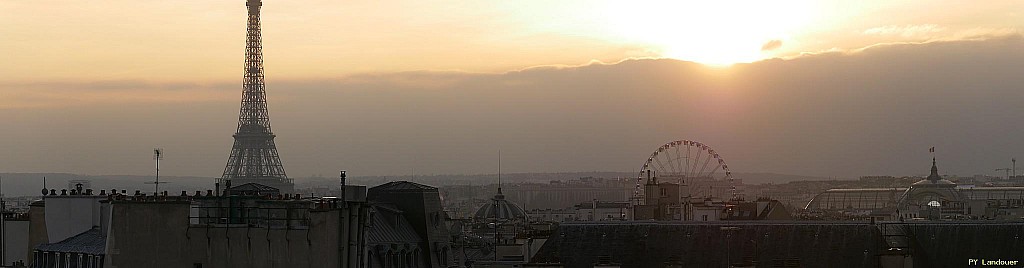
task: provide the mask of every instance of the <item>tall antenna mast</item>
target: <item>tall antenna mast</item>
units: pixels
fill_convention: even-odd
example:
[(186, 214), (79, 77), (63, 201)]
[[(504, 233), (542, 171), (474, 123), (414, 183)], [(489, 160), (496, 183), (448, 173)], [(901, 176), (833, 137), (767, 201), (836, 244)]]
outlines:
[(169, 182), (160, 182), (159, 177), (160, 166), (160, 162), (163, 158), (163, 148), (154, 148), (153, 153), (154, 153), (153, 158), (155, 161), (155, 181), (147, 184), (154, 184), (155, 189), (154, 190), (154, 195), (159, 195), (160, 191), (159, 190), (159, 185), (167, 183)]
[(498, 193), (501, 194), (501, 152), (499, 149), (498, 154), (498, 182), (497, 180)]
[(159, 188), (160, 180), (159, 182), (160, 161), (163, 157), (162, 149), (160, 148), (156, 148), (154, 149), (155, 171), (155, 193), (159, 193)]

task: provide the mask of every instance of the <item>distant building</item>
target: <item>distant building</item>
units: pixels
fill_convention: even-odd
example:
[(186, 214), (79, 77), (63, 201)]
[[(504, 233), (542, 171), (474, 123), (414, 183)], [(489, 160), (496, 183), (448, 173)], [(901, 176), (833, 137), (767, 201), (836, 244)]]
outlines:
[(830, 189), (817, 195), (808, 202), (804, 209), (810, 213), (833, 213), (831, 218), (840, 217), (881, 220), (934, 219), (1021, 219), (1024, 215), (1024, 187), (979, 187), (971, 185), (961, 185), (941, 177), (934, 160), (929, 176), (916, 182), (905, 188)]
[(700, 202), (691, 202), (690, 207), (692, 218), (695, 221), (700, 221), (704, 222), (709, 221), (720, 221), (724, 219), (727, 209), (727, 204), (723, 201), (715, 201), (709, 198), (708, 198)]
[(682, 201), (680, 194), (680, 185), (675, 183), (659, 182), (657, 177), (649, 179), (645, 186), (644, 204), (634, 206), (634, 219), (639, 220), (655, 220), (664, 221), (685, 219)]
[(618, 221), (631, 220), (633, 216), (632, 209), (632, 205), (628, 202), (607, 202), (596, 200), (592, 202), (581, 203), (575, 206), (576, 219), (587, 221)]
[(792, 220), (793, 216), (789, 212), (785, 205), (778, 201), (767, 198), (760, 198), (754, 201), (744, 202), (734, 202), (724, 211), (724, 220)]
[(519, 204), (528, 209), (556, 209), (568, 207), (593, 200), (612, 200), (616, 201), (629, 200), (633, 193), (635, 181), (630, 179), (612, 179), (586, 177), (577, 179), (562, 181), (552, 181), (546, 184), (533, 183), (513, 185), (508, 187), (507, 198)]
[(535, 209), (527, 211), (528, 217), (531, 222), (559, 222), (582, 221), (619, 221), (632, 220), (633, 214), (633, 205), (628, 202), (608, 202), (596, 200), (590, 202), (581, 203), (572, 207), (559, 209)]
[(579, 220), (578, 216), (577, 207), (570, 207), (572, 208), (550, 209), (532, 209), (527, 212), (528, 217), (531, 221), (552, 222), (558, 222), (575, 221)]

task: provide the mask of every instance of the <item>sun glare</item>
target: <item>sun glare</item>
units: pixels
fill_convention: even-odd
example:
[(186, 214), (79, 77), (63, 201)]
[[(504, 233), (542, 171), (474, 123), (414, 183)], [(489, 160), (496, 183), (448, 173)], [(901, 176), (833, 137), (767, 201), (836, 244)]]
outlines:
[(797, 0), (787, 1), (749, 1), (721, 0), (717, 1), (609, 1), (605, 7), (605, 15), (611, 35), (624, 41), (645, 44), (665, 57), (697, 62), (713, 66), (726, 66), (737, 63), (750, 62), (771, 57), (778, 46), (764, 46), (776, 39), (775, 45), (785, 46), (794, 42), (793, 36), (808, 28), (816, 19), (814, 1)]

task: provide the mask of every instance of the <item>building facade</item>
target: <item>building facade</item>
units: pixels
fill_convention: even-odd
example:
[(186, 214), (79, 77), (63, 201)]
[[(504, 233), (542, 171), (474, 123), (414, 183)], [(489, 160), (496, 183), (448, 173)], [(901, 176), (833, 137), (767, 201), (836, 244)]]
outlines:
[(937, 165), (934, 159), (929, 175), (905, 188), (830, 189), (817, 195), (808, 202), (804, 209), (812, 213), (826, 213), (853, 218), (868, 218), (877, 220), (944, 219), (1021, 219), (1024, 215), (1024, 187), (976, 187), (972, 185), (961, 185), (941, 177), (938, 173)]

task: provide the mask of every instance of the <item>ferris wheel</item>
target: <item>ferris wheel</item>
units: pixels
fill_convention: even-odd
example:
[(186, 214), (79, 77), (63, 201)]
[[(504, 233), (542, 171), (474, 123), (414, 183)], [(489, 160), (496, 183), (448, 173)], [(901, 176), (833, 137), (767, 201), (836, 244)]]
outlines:
[(637, 204), (642, 204), (644, 199), (644, 182), (648, 174), (652, 174), (657, 177), (659, 181), (676, 183), (682, 185), (704, 185), (710, 189), (703, 195), (709, 196), (713, 185), (727, 184), (729, 188), (729, 193), (734, 199), (736, 189), (731, 172), (723, 158), (714, 150), (705, 144), (699, 142), (686, 140), (677, 140), (665, 144), (657, 148), (644, 163), (637, 177), (633, 198)]

